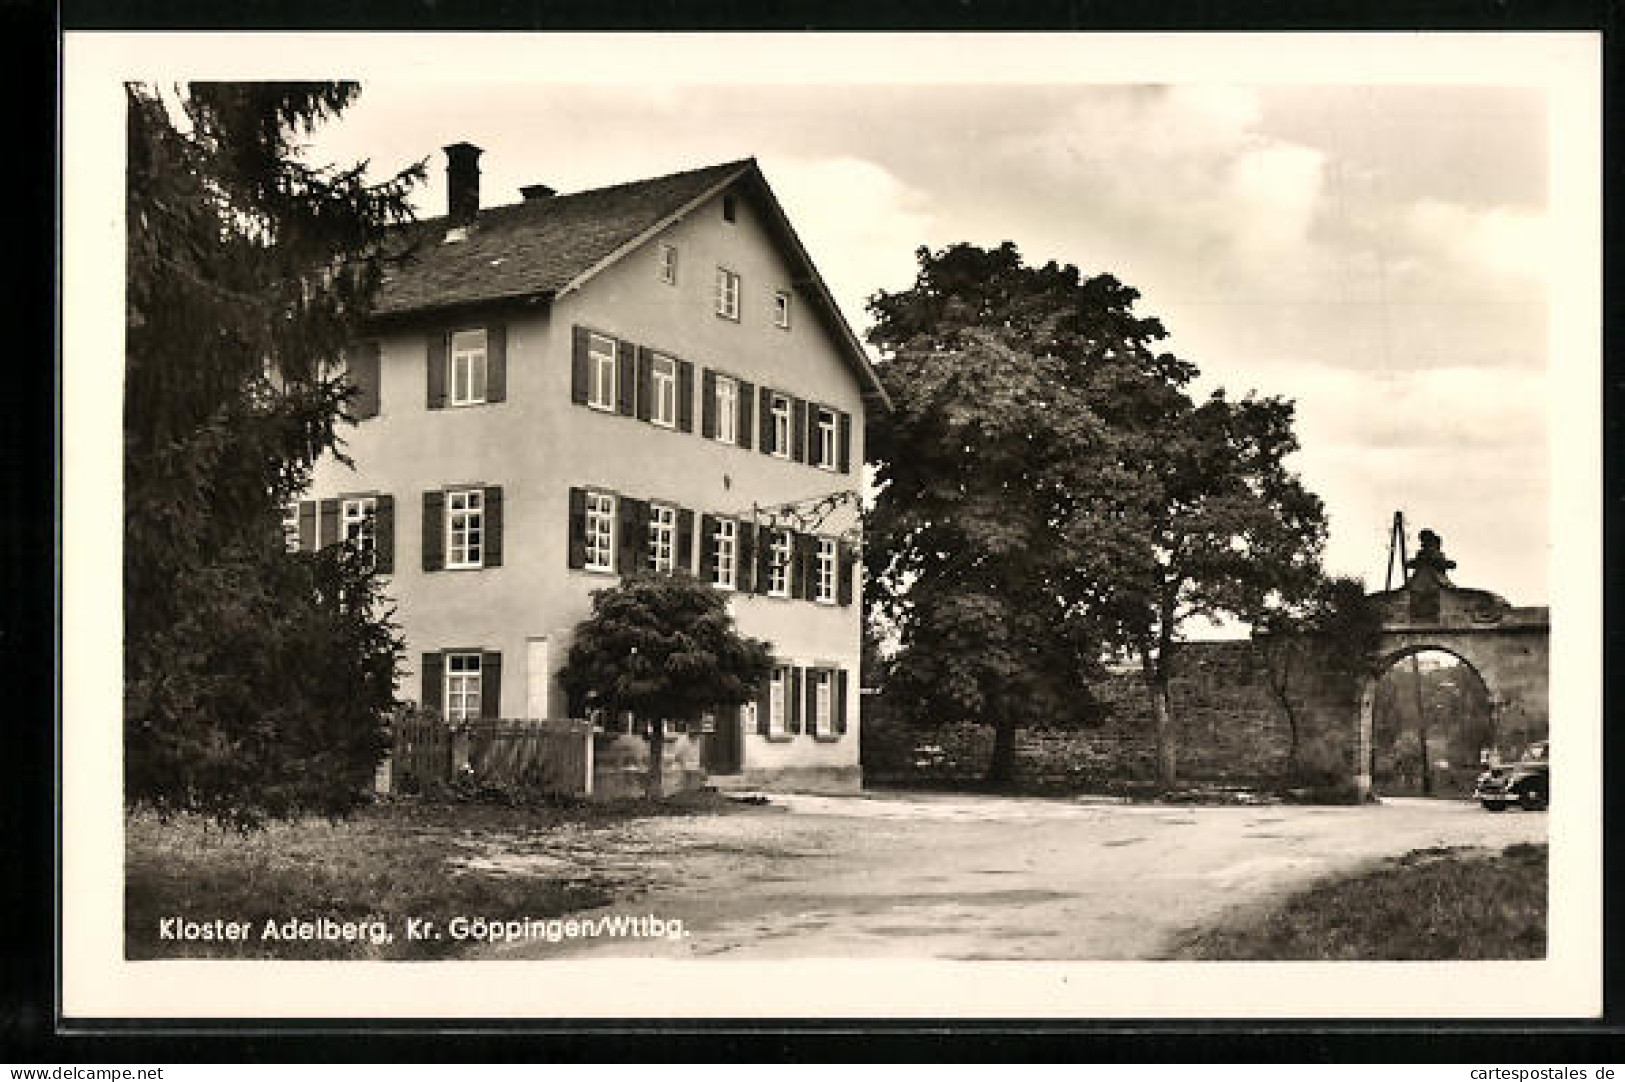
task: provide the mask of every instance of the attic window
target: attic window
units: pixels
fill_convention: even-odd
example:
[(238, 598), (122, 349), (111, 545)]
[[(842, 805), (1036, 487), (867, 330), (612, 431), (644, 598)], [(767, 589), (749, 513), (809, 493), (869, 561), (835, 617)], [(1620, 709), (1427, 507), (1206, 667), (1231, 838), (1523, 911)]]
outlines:
[(724, 219), (729, 222), (734, 222), (736, 219), (736, 200), (734, 195), (730, 194), (726, 194), (723, 198), (722, 209)]

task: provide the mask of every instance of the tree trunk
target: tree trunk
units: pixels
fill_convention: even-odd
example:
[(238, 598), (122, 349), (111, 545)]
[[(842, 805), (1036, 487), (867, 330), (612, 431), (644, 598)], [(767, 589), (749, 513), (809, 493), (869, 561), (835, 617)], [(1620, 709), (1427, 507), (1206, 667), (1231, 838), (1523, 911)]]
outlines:
[(1152, 676), (1148, 682), (1154, 710), (1154, 728), (1158, 781), (1166, 788), (1177, 783), (1177, 769), (1169, 682), (1166, 674), (1158, 672)]
[(1012, 780), (1014, 772), (1017, 727), (1014, 718), (1002, 718), (995, 723), (995, 739), (993, 751), (985, 779), (990, 786), (1004, 786)]
[(652, 800), (659, 800), (663, 798), (663, 762), (664, 730), (665, 723), (663, 719), (654, 719), (649, 722), (648, 738), (649, 758), (647, 773), (646, 795)]

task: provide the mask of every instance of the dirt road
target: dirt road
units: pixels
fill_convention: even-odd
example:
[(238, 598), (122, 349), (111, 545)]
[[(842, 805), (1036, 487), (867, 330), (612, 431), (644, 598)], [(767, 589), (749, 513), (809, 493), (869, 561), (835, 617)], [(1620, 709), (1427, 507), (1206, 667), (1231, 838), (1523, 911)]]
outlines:
[(1102, 805), (1055, 800), (881, 794), (862, 797), (773, 796), (771, 805), (743, 814), (643, 820), (557, 855), (557, 860), (636, 870), (635, 896), (602, 913), (681, 919), (684, 938), (598, 938), (552, 943), (534, 941), (487, 948), (484, 956), (533, 958), (618, 956), (740, 958), (1143, 959), (1157, 957), (1171, 937), (1240, 906), (1298, 888), (1311, 880), (1416, 848), (1501, 845), (1546, 839), (1546, 814), (1511, 811), (1495, 816), (1468, 802), (1393, 799), (1377, 806), (1347, 808)]

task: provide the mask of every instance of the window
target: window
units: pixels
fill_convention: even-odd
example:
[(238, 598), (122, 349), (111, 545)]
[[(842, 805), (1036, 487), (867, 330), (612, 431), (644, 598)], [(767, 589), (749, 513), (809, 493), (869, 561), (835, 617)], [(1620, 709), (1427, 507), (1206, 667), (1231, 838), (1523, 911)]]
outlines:
[(675, 245), (663, 243), (659, 247), (659, 277), (662, 282), (669, 285), (675, 285), (677, 281), (678, 254)]
[(589, 391), (588, 404), (594, 408), (613, 411), (615, 407), (616, 391), (617, 343), (613, 339), (592, 333), (589, 337)]
[(290, 503), (285, 506), (281, 524), (286, 549), (290, 552), (298, 552), (300, 547), (299, 528), (299, 508), (297, 503)]
[(716, 282), (716, 311), (718, 315), (736, 321), (740, 318), (739, 312), (740, 279), (738, 274), (722, 267), (718, 267)]
[(771, 418), (772, 452), (776, 457), (786, 458), (790, 457), (791, 441), (791, 403), (788, 396), (774, 394), (771, 404)]
[(790, 566), (793, 549), (793, 536), (789, 530), (777, 530), (772, 533), (770, 556), (768, 594), (775, 597), (790, 597)]
[(727, 589), (735, 589), (736, 547), (737, 524), (733, 519), (716, 519), (714, 585)]
[(447, 568), (477, 568), (482, 566), (484, 523), (484, 493), (482, 488), (448, 492), (446, 496)]
[(675, 558), (678, 509), (669, 505), (651, 504), (649, 520), (649, 557), (651, 570), (660, 573), (671, 573), (675, 568)]
[(666, 427), (675, 427), (677, 419), (677, 362), (671, 358), (656, 354), (651, 361), (652, 400), (650, 408), (650, 418), (653, 423)]
[(837, 419), (834, 411), (820, 407), (817, 412), (817, 445), (814, 450), (815, 459), (813, 463), (825, 469), (834, 470), (837, 465), (836, 449), (837, 441)]
[(736, 221), (736, 198), (731, 193), (723, 196), (722, 211), (724, 220), (731, 222)]
[(716, 439), (722, 442), (731, 444), (737, 442), (738, 403), (738, 391), (737, 382), (731, 377), (718, 374), (715, 378), (715, 399)]
[(790, 325), (790, 314), (791, 294), (786, 291), (776, 291), (774, 295), (773, 308), (775, 325), (781, 328), (788, 329)]
[(342, 535), (344, 540), (361, 552), (371, 555), (375, 550), (375, 531), (376, 499), (372, 497), (346, 498), (342, 504)]
[(444, 700), (446, 719), (455, 722), (476, 719), (481, 716), (481, 655), (477, 653), (454, 653), (446, 655)]
[(788, 682), (786, 669), (781, 667), (773, 670), (770, 677), (768, 731), (769, 736), (784, 736), (787, 729), (787, 692)]
[(486, 399), (487, 340), (485, 329), (454, 332), (451, 338), (450, 354), (451, 376), (451, 404), (455, 406), (485, 403)]
[(833, 674), (831, 670), (823, 669), (813, 673), (814, 687), (814, 715), (811, 721), (811, 731), (820, 736), (833, 736)]
[(837, 542), (833, 539), (819, 537), (818, 542), (814, 599), (819, 603), (831, 604), (835, 603), (837, 555)]
[(614, 571), (614, 537), (616, 510), (616, 498), (609, 493), (588, 492), (586, 496), (586, 549), (585, 568), (595, 571)]

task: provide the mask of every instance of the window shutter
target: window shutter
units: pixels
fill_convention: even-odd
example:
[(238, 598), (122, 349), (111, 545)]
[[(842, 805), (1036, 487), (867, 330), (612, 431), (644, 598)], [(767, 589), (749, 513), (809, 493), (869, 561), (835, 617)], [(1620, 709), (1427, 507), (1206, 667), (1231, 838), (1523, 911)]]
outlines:
[(374, 534), (375, 568), (379, 574), (392, 574), (394, 570), (394, 522), (395, 516), (394, 501), (392, 495), (378, 495), (376, 499), (374, 517)]
[(694, 515), (692, 511), (687, 509), (679, 509), (677, 517), (677, 535), (675, 558), (677, 567), (682, 571), (689, 574), (693, 574), (693, 539)]
[(335, 499), (321, 500), (319, 505), (320, 521), (320, 536), (323, 548), (336, 544), (341, 540), (339, 524), (339, 501)]
[(752, 434), (754, 415), (754, 385), (747, 381), (739, 381), (737, 391), (737, 405), (738, 415), (736, 423), (736, 438), (741, 449), (749, 450), (752, 446)]
[(807, 406), (806, 431), (807, 462), (814, 465), (833, 465), (834, 463), (825, 463), (822, 459), (823, 448), (819, 423), (820, 414), (823, 408), (819, 403), (809, 402)]
[(817, 692), (823, 670), (809, 668), (806, 672), (804, 691), (806, 702), (806, 730), (810, 736), (827, 735), (818, 728)]
[(790, 597), (799, 599), (807, 597), (806, 571), (804, 556), (804, 536), (797, 532), (791, 532), (791, 543), (789, 557)]
[(788, 680), (786, 687), (785, 701), (788, 718), (787, 731), (793, 734), (799, 734), (802, 730), (802, 669), (798, 667), (788, 667), (786, 673)]
[(568, 538), (567, 543), (568, 567), (575, 569), (584, 568), (586, 552), (586, 493), (582, 488), (573, 487), (569, 489)]
[(757, 531), (754, 524), (741, 519), (737, 524), (735, 586), (741, 592), (753, 592), (753, 574), (756, 565), (755, 556), (755, 546), (757, 538)]
[(704, 438), (715, 439), (717, 432), (716, 389), (716, 373), (708, 368), (703, 371), (701, 399), (701, 433)]
[(772, 673), (758, 686), (756, 704), (756, 730), (759, 735), (766, 736), (770, 734), (771, 690)]
[(837, 547), (837, 602), (843, 606), (852, 604), (853, 591), (855, 555), (849, 545), (842, 543)]
[(482, 651), (481, 664), (480, 712), (482, 718), (492, 719), (500, 717), (501, 697), (501, 653), (496, 651)]
[(773, 445), (773, 430), (771, 410), (772, 398), (772, 390), (764, 385), (759, 391), (758, 416), (760, 428), (759, 448), (763, 454), (772, 454), (775, 449)]
[(806, 431), (809, 412), (805, 401), (799, 398), (793, 398), (791, 417), (791, 458), (798, 463), (807, 461), (806, 446)]
[(622, 348), (630, 351), (627, 356), (635, 356), (635, 364), (637, 376), (637, 390), (636, 417), (640, 420), (647, 421), (651, 419), (653, 390), (652, 383), (652, 354), (647, 348), (626, 343)]
[(424, 571), (436, 571), (444, 568), (444, 493), (440, 491), (427, 491), (423, 495), (422, 538), (422, 563)]
[(421, 704), (423, 708), (440, 712), (443, 707), (443, 656), (437, 652), (426, 652), (422, 654), (421, 677)]
[(298, 508), (298, 540), (299, 550), (305, 552), (314, 551), (316, 547), (316, 532), (317, 522), (315, 501), (306, 500), (299, 503)]
[(484, 491), (484, 538), (483, 567), (498, 567), (502, 565), (503, 551), (503, 491), (501, 486), (487, 486)]
[(616, 570), (623, 575), (630, 575), (646, 565), (645, 555), (648, 549), (648, 504), (644, 501), (623, 497), (617, 501), (618, 527)]
[(353, 399), (356, 419), (363, 420), (377, 416), (380, 411), (380, 346), (375, 340), (357, 343), (349, 352), (351, 382), (358, 388), (358, 395)]
[(833, 706), (834, 734), (843, 736), (847, 730), (847, 712), (848, 674), (845, 669), (835, 670)]
[(700, 579), (709, 584), (715, 581), (716, 573), (716, 518), (703, 513), (700, 517)]
[(505, 401), (506, 389), (506, 328), (504, 324), (493, 324), (486, 327), (487, 349), (487, 368), (486, 401), (490, 403)]
[(586, 404), (589, 399), (589, 384), (590, 380), (588, 346), (588, 330), (576, 325), (573, 329), (572, 354), (572, 372), (571, 401), (577, 404)]
[(616, 348), (617, 413), (631, 417), (635, 413), (636, 367), (633, 347), (628, 343), (618, 341)]
[(446, 332), (438, 332), (428, 336), (427, 345), (427, 408), (432, 409), (444, 409), (446, 398), (446, 387), (448, 372), (448, 338)]
[(692, 432), (693, 426), (694, 369), (693, 363), (686, 361), (677, 361), (677, 386), (678, 428), (684, 432)]
[(768, 594), (771, 583), (772, 546), (776, 530), (769, 526), (758, 526), (757, 535), (755, 592), (759, 594)]
[(850, 455), (851, 431), (851, 416), (842, 410), (838, 415), (837, 449), (838, 461), (838, 469), (843, 473), (850, 473), (851, 460)]

